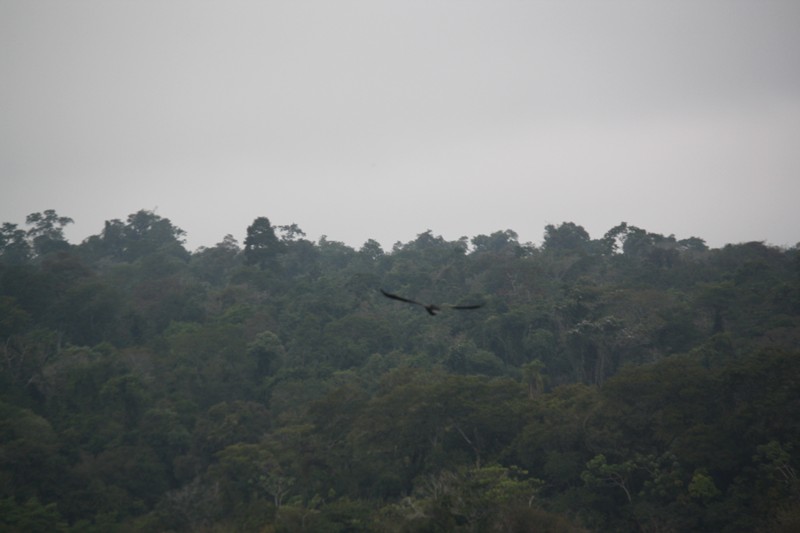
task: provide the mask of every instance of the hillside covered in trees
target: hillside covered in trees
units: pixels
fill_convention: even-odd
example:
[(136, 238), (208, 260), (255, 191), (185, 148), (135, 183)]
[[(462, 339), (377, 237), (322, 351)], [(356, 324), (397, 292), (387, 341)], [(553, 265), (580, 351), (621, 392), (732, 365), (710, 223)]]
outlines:
[[(573, 222), (546, 227), (542, 246), (519, 243), (513, 230), (448, 241), (428, 231), (387, 251), (371, 240), (357, 250), (324, 237), (312, 243), (296, 225), (273, 226), (266, 217), (254, 220), (242, 245), (229, 236), (216, 246), (189, 253), (183, 246), (184, 232), (165, 218), (144, 210), (106, 223), (101, 233), (73, 245), (62, 234), (70, 219), (46, 210), (29, 216), (24, 226), (7, 222), (0, 229), (0, 531), (310, 531), (317, 532), (508, 531), (730, 532), (734, 531), (800, 531), (800, 251), (753, 242), (709, 249), (699, 237), (680, 240), (622, 223), (597, 240)], [(424, 309), (383, 298), (380, 288), (427, 302), (485, 303), (480, 309), (428, 315)]]

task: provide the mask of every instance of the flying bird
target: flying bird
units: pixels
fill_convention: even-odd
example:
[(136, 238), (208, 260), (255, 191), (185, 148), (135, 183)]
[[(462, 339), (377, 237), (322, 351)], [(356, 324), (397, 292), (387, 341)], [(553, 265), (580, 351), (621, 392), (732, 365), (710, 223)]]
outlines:
[(483, 304), (463, 305), (439, 304), (441, 305), (431, 304), (425, 304), (390, 293), (389, 293), (380, 288), (381, 293), (388, 298), (395, 300), (420, 306), (424, 308), (431, 316), (435, 316), (440, 311), (445, 308), (461, 310), (476, 309), (483, 306)]

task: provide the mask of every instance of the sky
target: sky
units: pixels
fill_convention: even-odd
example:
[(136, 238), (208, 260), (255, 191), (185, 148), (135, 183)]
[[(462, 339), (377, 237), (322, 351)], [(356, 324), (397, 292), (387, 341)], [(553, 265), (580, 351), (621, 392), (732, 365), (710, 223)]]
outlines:
[(213, 246), (229, 233), (242, 242), (253, 219), (266, 215), (274, 225), (297, 224), (312, 241), (322, 237), (358, 248), (370, 238), (388, 248), (428, 231), (450, 240), (513, 229), (521, 242), (541, 243), (546, 225), (573, 221), (597, 238), (622, 221), (662, 235), (704, 238), (711, 247), (754, 240), (791, 247), (800, 241), (800, 5), (797, 0), (557, 0), (325, 0), (313, 1), (169, 0), (0, 0), (0, 221), (23, 225), (27, 214), (52, 209), (75, 220), (65, 231), (73, 244), (102, 231), (105, 220), (123, 219), (141, 209), (151, 210), (187, 232), (187, 247)]

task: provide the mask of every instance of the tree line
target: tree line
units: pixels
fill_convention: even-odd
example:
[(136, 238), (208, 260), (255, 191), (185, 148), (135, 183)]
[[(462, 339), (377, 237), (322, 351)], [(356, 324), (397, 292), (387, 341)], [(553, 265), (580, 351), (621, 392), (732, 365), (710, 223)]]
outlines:
[[(11, 531), (310, 531), (321, 532), (390, 531), (796, 531), (800, 526), (800, 393), (800, 251), (751, 242), (710, 249), (701, 238), (676, 239), (621, 222), (597, 240), (573, 222), (545, 226), (542, 245), (522, 244), (512, 229), (450, 241), (427, 231), (386, 251), (372, 239), (356, 249), (324, 237), (312, 242), (296, 224), (274, 226), (266, 216), (253, 220), (241, 245), (230, 234), (215, 246), (187, 251), (183, 231), (166, 218), (145, 210), (105, 223), (101, 232), (76, 245), (66, 241), (63, 230), (73, 220), (48, 210), (27, 216), (24, 227), (6, 221), (0, 230), (0, 529)], [(484, 302), (480, 309), (429, 316), (424, 309), (383, 298), (379, 288), (431, 302)]]

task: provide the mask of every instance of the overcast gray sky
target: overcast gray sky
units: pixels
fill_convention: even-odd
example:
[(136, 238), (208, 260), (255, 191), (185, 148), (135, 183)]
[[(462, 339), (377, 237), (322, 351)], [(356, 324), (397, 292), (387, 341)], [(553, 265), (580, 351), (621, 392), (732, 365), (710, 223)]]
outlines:
[(0, 0), (0, 220), (23, 224), (26, 214), (52, 208), (76, 221), (66, 232), (72, 243), (101, 231), (105, 220), (152, 208), (187, 232), (189, 249), (216, 244), (229, 232), (242, 242), (247, 225), (260, 215), (277, 225), (297, 223), (313, 241), (323, 235), (357, 248), (370, 237), (389, 248), (429, 229), (449, 240), (512, 228), (524, 242), (540, 243), (545, 225), (570, 221), (584, 226), (595, 239), (622, 220), (656, 233), (703, 237), (712, 246), (755, 240), (794, 246), (800, 237), (800, 1), (495, 0), (225, 1)]

